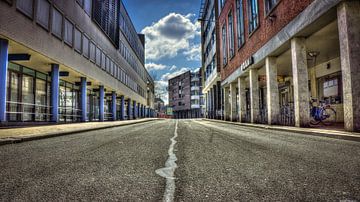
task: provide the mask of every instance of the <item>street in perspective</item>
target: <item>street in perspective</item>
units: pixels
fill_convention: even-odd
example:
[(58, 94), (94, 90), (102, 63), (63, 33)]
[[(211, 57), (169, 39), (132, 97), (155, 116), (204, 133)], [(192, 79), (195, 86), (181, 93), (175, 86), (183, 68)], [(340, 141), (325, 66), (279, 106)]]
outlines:
[(153, 0), (0, 0), (0, 201), (268, 201), (329, 201), (352, 202), (360, 200), (360, 0), (185, 0), (179, 1)]

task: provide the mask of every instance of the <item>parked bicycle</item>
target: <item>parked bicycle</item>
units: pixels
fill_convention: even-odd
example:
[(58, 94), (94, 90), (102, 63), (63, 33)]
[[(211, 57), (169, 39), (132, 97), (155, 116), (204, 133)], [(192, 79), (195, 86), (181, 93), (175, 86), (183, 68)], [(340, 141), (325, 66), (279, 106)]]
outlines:
[(310, 105), (311, 107), (310, 114), (311, 112), (311, 119), (310, 123), (313, 125), (317, 125), (320, 123), (321, 123), (327, 126), (331, 125), (336, 123), (336, 111), (330, 105), (326, 104), (322, 101), (319, 102), (319, 106), (314, 106), (313, 104), (317, 102), (314, 99)]

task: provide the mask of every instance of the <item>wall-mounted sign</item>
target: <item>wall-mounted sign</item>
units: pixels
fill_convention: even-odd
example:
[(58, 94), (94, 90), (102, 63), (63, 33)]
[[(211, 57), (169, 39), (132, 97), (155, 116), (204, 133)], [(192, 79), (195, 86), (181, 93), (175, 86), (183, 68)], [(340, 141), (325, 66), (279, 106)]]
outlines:
[(254, 60), (252, 56), (250, 57), (246, 60), (240, 65), (241, 70), (244, 71), (250, 67), (254, 62)]

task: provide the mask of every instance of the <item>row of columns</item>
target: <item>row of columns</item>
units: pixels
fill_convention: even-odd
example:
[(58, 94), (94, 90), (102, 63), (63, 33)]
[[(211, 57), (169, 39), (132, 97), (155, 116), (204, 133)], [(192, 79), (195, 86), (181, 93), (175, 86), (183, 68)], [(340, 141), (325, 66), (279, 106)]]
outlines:
[(218, 112), (219, 111), (222, 109), (221, 104), (222, 103), (221, 100), (222, 99), (221, 92), (221, 86), (220, 82), (217, 82), (216, 84), (211, 87), (207, 93), (205, 93), (205, 100), (206, 105), (207, 117), (213, 119), (220, 118)]
[[(8, 55), (8, 48), (9, 44), (7, 39), (0, 39), (0, 123), (7, 121), (6, 109), (7, 87)], [(60, 70), (59, 64), (51, 64), (51, 94), (50, 98), (51, 110), (51, 122), (58, 122), (59, 118), (58, 108), (59, 104), (59, 92)], [(134, 107), (131, 107), (131, 99), (128, 99), (128, 119), (132, 119), (150, 117), (154, 117), (154, 110), (134, 101), (132, 102)], [(87, 121), (87, 79), (83, 76), (80, 83), (81, 87), (81, 101), (80, 105), (81, 111), (81, 121), (83, 122)], [(99, 94), (100, 98), (99, 109), (100, 121), (105, 121), (104, 105), (105, 91), (104, 86), (99, 86)], [(112, 92), (111, 96), (112, 100), (111, 106), (112, 110), (111, 112), (113, 116), (112, 119), (117, 120), (118, 119), (117, 112), (117, 96), (116, 92)], [(124, 96), (120, 96), (120, 120), (125, 120), (125, 100)]]
[[(295, 38), (291, 40), (292, 70), (293, 74), (294, 98), (295, 126), (301, 127), (305, 127), (309, 126), (310, 119), (309, 102), (309, 95), (307, 57), (305, 42), (305, 38)], [(239, 77), (237, 82), (231, 83), (228, 88), (225, 89), (224, 100), (225, 98), (225, 111), (226, 117), (232, 121), (235, 121), (237, 114), (239, 118), (239, 121), (244, 122), (246, 115), (246, 87), (245, 77)], [(268, 111), (267, 116), (268, 124), (278, 124), (278, 119), (280, 115), (279, 94), (278, 88), (277, 73), (276, 57), (267, 57), (265, 61), (267, 92), (267, 109)], [(257, 123), (260, 112), (259, 83), (259, 78), (258, 69), (250, 69), (249, 72), (250, 118), (250, 123)], [(236, 98), (237, 95), (236, 90), (236, 86), (239, 92), (238, 101)], [(237, 105), (239, 109), (236, 108)]]

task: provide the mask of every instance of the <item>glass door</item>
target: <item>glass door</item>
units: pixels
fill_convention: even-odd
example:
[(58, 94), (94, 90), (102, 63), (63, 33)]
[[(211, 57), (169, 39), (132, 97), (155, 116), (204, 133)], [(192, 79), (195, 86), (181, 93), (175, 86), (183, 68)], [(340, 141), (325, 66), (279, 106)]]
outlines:
[(34, 105), (35, 98), (34, 91), (34, 78), (31, 76), (30, 76), (23, 74), (22, 77), (22, 118), (23, 116), (22, 120), (25, 121), (34, 121), (34, 116), (35, 112)]

